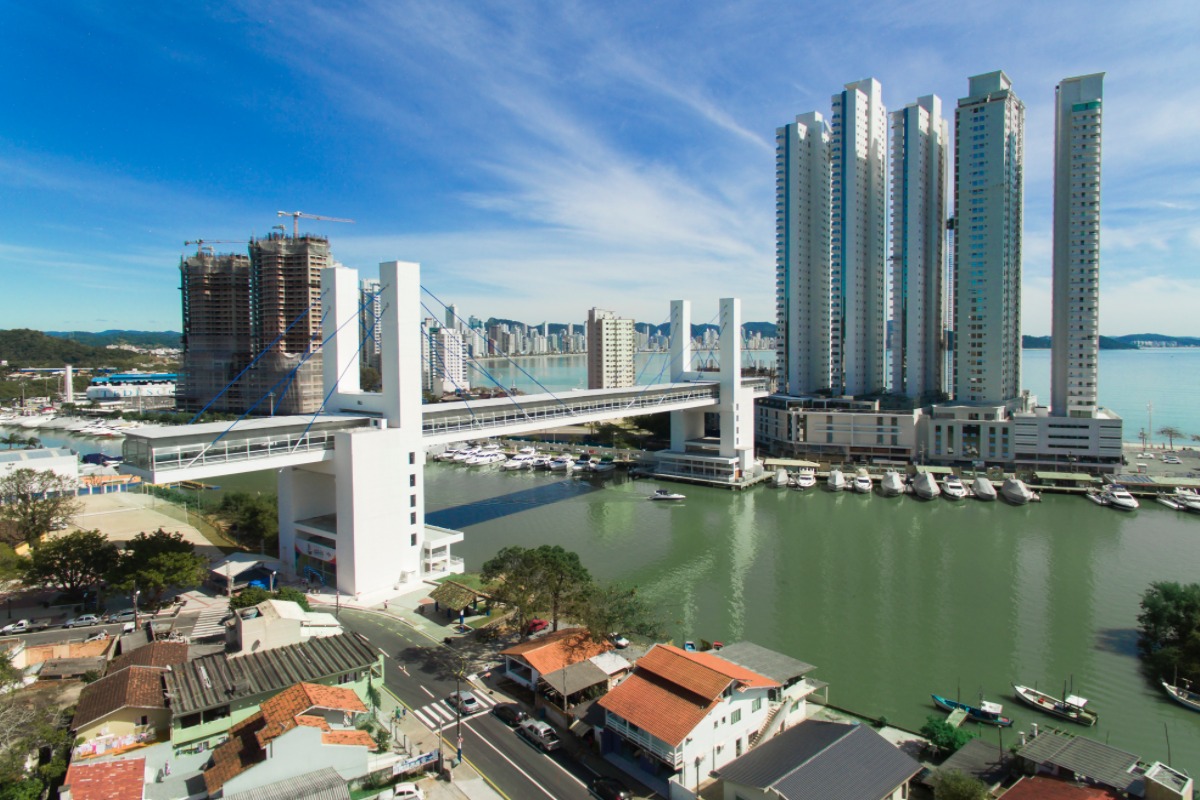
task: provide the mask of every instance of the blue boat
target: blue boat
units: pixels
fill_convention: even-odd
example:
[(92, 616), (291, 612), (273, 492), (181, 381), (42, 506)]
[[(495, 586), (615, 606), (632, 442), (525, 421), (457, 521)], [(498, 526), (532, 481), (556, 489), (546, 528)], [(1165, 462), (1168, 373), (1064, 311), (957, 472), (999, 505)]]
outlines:
[(945, 711), (952, 711), (959, 709), (964, 710), (969, 718), (978, 722), (1003, 727), (1007, 727), (1013, 724), (1012, 720), (1001, 715), (1003, 708), (1001, 704), (981, 700), (980, 706), (976, 707), (937, 695), (931, 694), (934, 704)]

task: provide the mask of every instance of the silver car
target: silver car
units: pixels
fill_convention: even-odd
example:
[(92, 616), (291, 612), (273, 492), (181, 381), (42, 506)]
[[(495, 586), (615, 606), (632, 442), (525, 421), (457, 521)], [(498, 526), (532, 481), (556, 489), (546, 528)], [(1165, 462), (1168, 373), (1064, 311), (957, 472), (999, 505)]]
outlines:
[(482, 709), (482, 705), (472, 692), (468, 691), (457, 691), (449, 696), (447, 702), (465, 716), (472, 714)]

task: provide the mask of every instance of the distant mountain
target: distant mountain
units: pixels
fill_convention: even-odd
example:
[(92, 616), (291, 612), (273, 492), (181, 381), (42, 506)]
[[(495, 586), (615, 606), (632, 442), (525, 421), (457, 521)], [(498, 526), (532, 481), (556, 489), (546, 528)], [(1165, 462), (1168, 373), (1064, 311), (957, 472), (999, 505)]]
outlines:
[(1200, 338), (1192, 337), (1176, 337), (1150, 333), (1132, 334), (1116, 337), (1120, 341), (1137, 346), (1180, 347), (1200, 347)]
[(0, 360), (7, 361), (10, 367), (60, 367), (67, 364), (94, 367), (108, 366), (120, 368), (133, 367), (143, 362), (146, 357), (129, 351), (103, 349), (65, 339), (53, 337), (38, 331), (26, 329), (0, 330)]
[[(1165, 344), (1160, 346), (1200, 346), (1200, 340), (1194, 339), (1179, 339), (1172, 337), (1165, 337), (1155, 334), (1144, 334), (1116, 337), (1099, 336), (1099, 349), (1104, 350), (1139, 350), (1138, 341), (1152, 341), (1148, 337), (1158, 337), (1152, 340), (1174, 342), (1192, 341), (1198, 343), (1194, 345), (1180, 344)], [(1051, 336), (1022, 336), (1022, 345), (1023, 349), (1051, 349)]]
[(174, 331), (107, 330), (99, 332), (79, 331), (44, 331), (47, 336), (69, 340), (95, 347), (105, 347), (111, 344), (120, 344), (151, 348), (181, 348), (182, 334)]

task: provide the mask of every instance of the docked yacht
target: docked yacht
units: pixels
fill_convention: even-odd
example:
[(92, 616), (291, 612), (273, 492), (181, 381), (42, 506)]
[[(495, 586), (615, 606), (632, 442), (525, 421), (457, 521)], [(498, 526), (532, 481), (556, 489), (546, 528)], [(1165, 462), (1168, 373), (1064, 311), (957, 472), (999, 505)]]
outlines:
[(784, 468), (779, 468), (775, 471), (773, 479), (774, 486), (778, 488), (782, 488), (789, 485), (789, 476), (787, 470)]
[(904, 493), (905, 487), (904, 480), (896, 470), (888, 470), (881, 481), (881, 492), (886, 497), (891, 497), (898, 496)]
[(839, 492), (845, 490), (847, 483), (844, 475), (839, 469), (831, 469), (827, 478), (827, 487), (829, 491)]
[(950, 474), (943, 479), (942, 486), (943, 494), (947, 499), (956, 501), (965, 498), (966, 494), (966, 487), (957, 475)]
[(1200, 494), (1182, 487), (1177, 487), (1174, 492), (1169, 498), (1173, 500), (1185, 510), (1195, 512), (1200, 512)]
[(471, 458), (477, 455), (481, 452), (481, 448), (473, 446), (471, 447), (467, 447), (459, 450), (453, 455), (452, 460), (455, 462), (466, 462)]
[(549, 469), (552, 471), (569, 471), (573, 468), (574, 462), (574, 458), (566, 453), (552, 458), (549, 462)]
[(505, 470), (513, 470), (530, 469), (534, 466), (535, 454), (531, 452), (520, 452), (508, 460), (501, 466)]
[(972, 490), (975, 497), (980, 500), (985, 501), (994, 501), (997, 497), (997, 492), (990, 479), (985, 476), (977, 476), (972, 484)]
[(936, 480), (932, 474), (927, 472), (919, 472), (915, 477), (913, 483), (914, 492), (920, 499), (927, 500), (931, 500), (939, 496), (941, 492)]
[(1102, 496), (1108, 501), (1107, 505), (1118, 510), (1127, 511), (1136, 510), (1140, 505), (1138, 500), (1121, 484), (1112, 484), (1103, 491)]
[(790, 486), (797, 489), (809, 489), (816, 485), (816, 476), (814, 468), (800, 468), (789, 483)]
[(1008, 502), (1015, 505), (1024, 505), (1034, 498), (1034, 493), (1020, 480), (1013, 476), (1005, 479), (1000, 492), (1001, 496)]
[(506, 456), (497, 450), (486, 450), (486, 449), (466, 460), (466, 463), (471, 466), (480, 466), (503, 462), (507, 460)]
[(867, 470), (863, 469), (859, 469), (856, 474), (852, 485), (855, 492), (862, 494), (871, 494), (873, 487), (873, 482)]
[(606, 474), (615, 471), (616, 467), (616, 463), (610, 458), (602, 458), (599, 460), (590, 461), (589, 468), (592, 472), (600, 474)]

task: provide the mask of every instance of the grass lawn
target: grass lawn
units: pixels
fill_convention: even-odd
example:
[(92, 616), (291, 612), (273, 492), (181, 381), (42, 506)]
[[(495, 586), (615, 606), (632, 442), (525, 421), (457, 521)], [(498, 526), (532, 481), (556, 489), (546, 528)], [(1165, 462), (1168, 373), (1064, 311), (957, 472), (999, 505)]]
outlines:
[(449, 581), (453, 581), (472, 589), (480, 590), (484, 590), (484, 585), (480, 577), (479, 573), (463, 573), (452, 575), (438, 579), (438, 583)]

